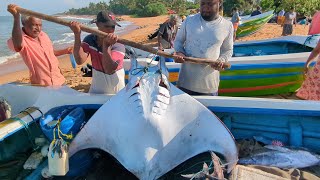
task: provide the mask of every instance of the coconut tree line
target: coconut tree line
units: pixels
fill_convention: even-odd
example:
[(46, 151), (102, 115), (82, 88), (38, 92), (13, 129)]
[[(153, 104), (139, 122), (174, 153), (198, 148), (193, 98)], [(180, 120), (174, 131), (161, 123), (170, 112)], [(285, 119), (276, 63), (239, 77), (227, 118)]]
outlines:
[[(155, 16), (169, 13), (168, 10), (172, 10), (181, 15), (188, 15), (191, 11), (190, 10), (199, 8), (200, 0), (133, 0), (110, 0), (109, 5), (105, 2), (94, 3), (90, 3), (87, 7), (76, 9), (71, 9), (64, 13), (71, 14), (97, 14), (99, 11), (107, 9), (111, 10), (117, 14), (122, 14), (144, 16)], [(284, 8), (287, 11), (294, 7), (296, 11), (301, 15), (305, 15), (309, 16), (313, 15), (316, 10), (320, 10), (320, 3), (317, 2), (320, 0), (224, 0), (223, 3), (224, 14), (227, 16), (231, 14), (232, 7), (237, 7), (245, 14), (250, 14), (258, 5), (261, 6), (263, 11), (271, 10), (275, 10), (277, 12)]]
[(129, 0), (131, 1), (125, 0), (110, 0), (108, 5), (106, 2), (90, 3), (87, 7), (76, 9), (73, 8), (64, 13), (69, 14), (95, 14), (103, 9), (107, 9), (112, 10), (115, 14), (146, 16), (155, 16), (169, 13), (168, 10), (172, 10), (179, 14), (187, 15), (189, 13), (188, 9), (195, 9), (199, 8), (199, 4), (191, 1), (185, 0)]

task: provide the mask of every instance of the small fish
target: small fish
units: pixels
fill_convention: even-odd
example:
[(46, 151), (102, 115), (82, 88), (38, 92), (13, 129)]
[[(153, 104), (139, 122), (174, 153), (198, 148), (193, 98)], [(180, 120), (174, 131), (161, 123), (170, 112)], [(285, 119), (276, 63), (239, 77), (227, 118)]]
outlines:
[(283, 146), (286, 145), (282, 142), (278, 140), (273, 139), (263, 136), (253, 136), (253, 138), (257, 141), (262, 143), (266, 145), (272, 145)]
[(274, 166), (272, 167), (285, 168), (287, 169), (292, 168), (303, 168), (312, 166), (317, 165), (320, 163), (320, 156), (318, 155), (305, 150), (288, 149), (288, 148), (277, 146), (272, 145), (268, 145), (264, 147), (268, 149), (268, 151), (256, 154), (248, 157), (242, 158), (238, 161), (239, 164), (243, 164), (248, 165), (248, 164), (255, 165)]

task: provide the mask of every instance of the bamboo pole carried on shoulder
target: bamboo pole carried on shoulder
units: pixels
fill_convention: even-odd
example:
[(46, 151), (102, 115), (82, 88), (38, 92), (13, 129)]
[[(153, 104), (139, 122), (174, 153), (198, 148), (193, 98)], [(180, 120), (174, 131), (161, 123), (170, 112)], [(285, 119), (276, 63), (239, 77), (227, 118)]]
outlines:
[[(52, 22), (66, 26), (70, 26), (70, 21), (65, 20), (61, 18), (59, 18), (52, 16), (36, 12), (19, 7), (17, 7), (17, 11), (21, 14), (32, 16)], [(119, 37), (117, 42), (126, 45), (149, 52), (150, 53), (169, 58), (173, 58), (175, 57), (171, 54), (163, 51), (160, 51), (150, 46), (140, 44), (135, 42), (120, 38)], [(186, 57), (183, 59), (188, 62), (200, 64), (212, 64), (217, 63), (219, 62), (213, 60), (200, 58)], [(103, 37), (107, 35), (108, 34), (97, 29), (91, 28), (85, 25), (81, 24), (80, 23), (80, 27), (82, 31), (94, 34), (98, 36), (102, 36)], [(227, 69), (231, 67), (230, 63), (224, 63), (224, 68)]]

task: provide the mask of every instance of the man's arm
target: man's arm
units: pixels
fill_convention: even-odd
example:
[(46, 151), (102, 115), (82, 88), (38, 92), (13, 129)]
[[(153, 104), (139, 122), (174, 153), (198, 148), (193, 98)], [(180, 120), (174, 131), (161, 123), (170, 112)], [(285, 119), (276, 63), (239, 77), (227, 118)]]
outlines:
[(74, 33), (75, 40), (74, 42), (73, 53), (77, 64), (80, 65), (84, 63), (87, 59), (88, 55), (86, 54), (81, 46), (81, 31), (79, 22), (73, 21), (71, 22), (70, 23), (70, 27), (71, 29)]
[(185, 20), (182, 24), (180, 28), (177, 32), (174, 42), (174, 47), (175, 51), (174, 56), (174, 61), (177, 63), (183, 63), (185, 62), (184, 58), (186, 54), (184, 47), (184, 44), (186, 40), (186, 25), (187, 19), (185, 19)]
[(67, 54), (71, 54), (73, 51), (73, 47), (69, 47), (64, 49), (58, 50), (54, 50), (54, 54), (55, 56), (59, 56)]
[(164, 33), (165, 28), (165, 24), (161, 24), (163, 25), (160, 25), (159, 31), (157, 36), (158, 44), (158, 48), (159, 50), (163, 50), (163, 47), (161, 41), (162, 43), (162, 36)]
[(174, 48), (177, 53), (181, 53), (185, 55), (186, 54), (184, 46), (184, 44), (186, 40), (186, 24), (188, 20), (188, 17), (182, 24), (180, 28), (177, 32), (174, 42)]
[(320, 39), (316, 47), (313, 49), (306, 62), (305, 67), (309, 67), (310, 63), (320, 54)]
[(113, 34), (107, 34), (103, 40), (103, 54), (102, 65), (105, 73), (110, 75), (114, 73), (118, 67), (119, 61), (120, 60), (116, 61), (115, 62), (112, 58), (111, 53), (111, 46), (117, 42), (117, 36)]
[(218, 61), (224, 62), (228, 62), (231, 57), (232, 57), (233, 51), (233, 34), (234, 32), (232, 24), (230, 22), (229, 31), (229, 32), (227, 36), (223, 42), (220, 50), (220, 55), (218, 59)]
[(21, 29), (20, 24), (20, 15), (18, 11), (15, 9), (19, 6), (13, 4), (9, 4), (11, 5), (8, 5), (8, 9), (7, 10), (13, 15), (14, 21), (12, 32), (12, 40), (14, 48), (16, 52), (20, 52), (23, 46), (23, 42)]
[(237, 13), (237, 17), (236, 15), (237, 21), (237, 23), (239, 23), (241, 19), (238, 11)]
[(232, 24), (230, 22), (229, 24), (229, 28), (227, 37), (224, 40), (220, 48), (220, 55), (218, 59), (217, 58), (218, 63), (215, 63), (211, 64), (211, 67), (214, 69), (219, 71), (224, 70), (224, 66), (223, 68), (224, 63), (230, 61), (228, 60), (232, 57), (233, 51), (233, 42), (234, 29)]

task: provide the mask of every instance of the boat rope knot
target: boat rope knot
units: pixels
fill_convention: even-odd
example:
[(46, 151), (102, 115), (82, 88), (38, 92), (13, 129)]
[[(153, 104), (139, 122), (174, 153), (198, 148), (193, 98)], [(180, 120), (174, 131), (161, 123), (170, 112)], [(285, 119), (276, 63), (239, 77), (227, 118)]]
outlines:
[[(57, 152), (59, 156), (59, 158), (63, 158), (62, 157), (63, 152), (67, 152), (68, 150), (68, 144), (69, 144), (65, 139), (69, 140), (73, 139), (73, 137), (72, 133), (68, 134), (65, 134), (61, 131), (60, 126), (61, 118), (59, 118), (55, 127), (53, 130), (53, 139), (50, 145), (52, 147), (52, 151), (51, 155), (53, 159), (55, 153)], [(57, 132), (58, 138), (56, 138), (56, 130)]]
[(306, 38), (306, 39), (303, 45), (306, 46), (307, 43), (311, 44), (313, 40), (317, 40), (319, 38), (313, 38), (316, 37), (320, 36), (320, 34), (315, 34), (313, 35), (312, 35)]

